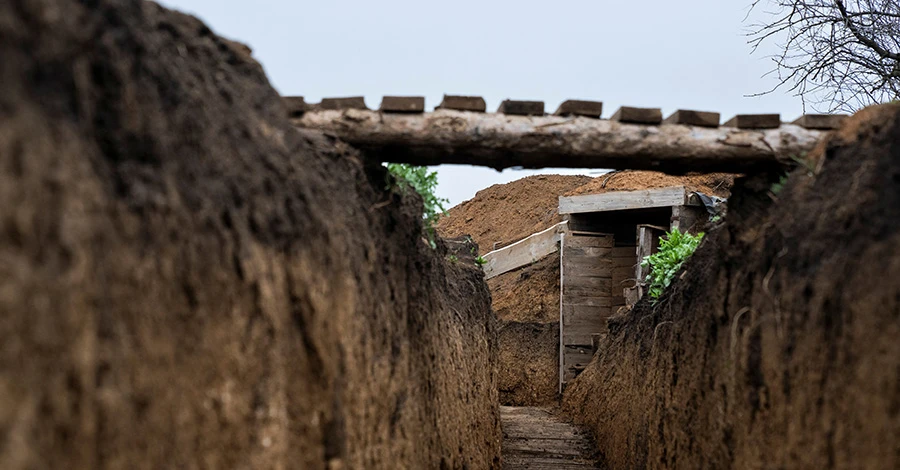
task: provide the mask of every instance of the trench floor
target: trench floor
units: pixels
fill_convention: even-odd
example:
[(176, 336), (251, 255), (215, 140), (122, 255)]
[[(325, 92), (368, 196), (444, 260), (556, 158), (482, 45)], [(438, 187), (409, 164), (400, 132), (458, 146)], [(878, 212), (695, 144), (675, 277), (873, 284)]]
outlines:
[(559, 418), (549, 408), (529, 407), (501, 407), (501, 425), (503, 432), (502, 454), (503, 460), (503, 469), (515, 470), (542, 470), (546, 469), (565, 470), (588, 469), (595, 468), (595, 462), (591, 457), (593, 447), (587, 432)]

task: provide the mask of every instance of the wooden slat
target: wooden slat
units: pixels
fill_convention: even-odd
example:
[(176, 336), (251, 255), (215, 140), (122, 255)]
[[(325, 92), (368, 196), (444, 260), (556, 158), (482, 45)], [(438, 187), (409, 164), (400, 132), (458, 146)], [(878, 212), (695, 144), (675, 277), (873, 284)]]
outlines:
[(586, 247), (582, 248), (570, 247), (568, 254), (570, 256), (610, 256), (613, 252), (614, 248), (596, 247)]
[(660, 207), (682, 206), (688, 203), (684, 187), (676, 187), (631, 191), (619, 191), (579, 196), (559, 196), (559, 214), (567, 214), (586, 213), (616, 211)]
[(566, 259), (564, 262), (564, 269), (574, 276), (587, 277), (604, 278), (611, 279), (613, 271), (609, 258), (597, 259), (595, 263), (585, 262), (591, 259), (580, 259), (582, 260)]
[(548, 409), (525, 407), (500, 407), (500, 418), (503, 434), (502, 453), (503, 469), (520, 470), (570, 470), (595, 468), (594, 461), (591, 457), (593, 448), (589, 434), (562, 420)]
[(563, 304), (577, 306), (581, 305), (590, 306), (597, 306), (606, 307), (611, 305), (611, 295), (597, 295), (593, 296), (577, 295), (569, 295), (563, 294), (561, 298)]
[(570, 276), (567, 275), (565, 284), (562, 289), (563, 294), (595, 296), (605, 295), (609, 295), (612, 284), (611, 278)]
[(598, 333), (571, 333), (563, 336), (563, 340), (565, 344), (576, 345), (586, 345), (591, 344), (591, 340), (593, 336)]
[[(580, 234), (570, 232), (569, 241), (567, 245), (569, 249), (586, 248), (612, 248), (614, 243), (613, 236), (607, 234), (599, 235), (578, 235)], [(573, 254), (578, 254), (578, 252), (573, 252)]]
[(636, 246), (622, 246), (622, 247), (614, 247), (611, 254), (613, 258), (636, 258)]
[(606, 327), (606, 320), (610, 317), (611, 307), (563, 306), (563, 317), (567, 328), (589, 327), (594, 329), (594, 333), (603, 331)]
[(565, 226), (565, 221), (541, 232), (537, 233), (506, 247), (487, 253), (484, 257), (486, 262), (484, 266), (485, 278), (491, 278), (504, 273), (537, 261), (558, 250), (559, 232), (561, 228)]

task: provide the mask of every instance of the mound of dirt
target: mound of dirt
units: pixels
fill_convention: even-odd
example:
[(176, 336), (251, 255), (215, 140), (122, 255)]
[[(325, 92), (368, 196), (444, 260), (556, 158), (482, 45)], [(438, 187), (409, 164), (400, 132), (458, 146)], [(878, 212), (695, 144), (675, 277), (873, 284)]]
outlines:
[(471, 265), (443, 263), (444, 247), (432, 251), (422, 239), (420, 201), (384, 190), (385, 170), (342, 143), (313, 132), (298, 133), (288, 122), (280, 99), (245, 49), (218, 37), (199, 21), (139, 0), (14, 0), (0, 3), (0, 122), (0, 339), (0, 469), (207, 468), (495, 468), (499, 463), (500, 438), (496, 363), (496, 331), (482, 272)]
[(864, 109), (818, 149), (819, 170), (811, 177), (805, 169), (795, 172), (773, 203), (768, 193), (770, 182), (755, 180), (742, 182), (735, 188), (727, 224), (709, 234), (665, 298), (656, 308), (640, 302), (631, 313), (610, 321), (610, 331), (587, 370), (570, 385), (563, 398), (566, 412), (592, 428), (609, 468), (900, 468), (900, 341), (900, 205), (900, 105)]
[(480, 255), (519, 240), (562, 221), (557, 210), (559, 196), (591, 181), (592, 177), (576, 175), (538, 175), (527, 177), (510, 183), (494, 185), (478, 192), (475, 197), (452, 208), (438, 221), (437, 230), (441, 236), (449, 238), (470, 235), (480, 248)]
[(708, 174), (690, 174), (682, 176), (675, 176), (657, 172), (647, 171), (616, 171), (594, 179), (588, 183), (561, 195), (570, 196), (592, 194), (597, 194), (616, 191), (628, 191), (669, 187), (676, 186), (683, 186), (689, 190), (727, 198), (734, 181), (734, 175), (722, 173)]
[(560, 331), (558, 323), (531, 323), (507, 322), (500, 328), (499, 379), (498, 383), (501, 403), (510, 406), (536, 406), (556, 404), (559, 398), (559, 384), (558, 377), (559, 361), (558, 348)]
[(502, 321), (533, 322), (545, 323), (558, 322), (559, 318), (560, 260), (558, 253), (554, 253), (533, 264), (508, 273), (488, 279), (487, 283), (492, 293), (492, 306), (498, 318)]

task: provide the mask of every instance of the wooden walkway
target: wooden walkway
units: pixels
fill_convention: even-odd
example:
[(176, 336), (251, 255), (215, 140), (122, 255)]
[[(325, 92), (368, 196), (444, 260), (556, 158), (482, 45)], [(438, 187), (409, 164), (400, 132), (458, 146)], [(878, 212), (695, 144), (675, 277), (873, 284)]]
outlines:
[(501, 424), (503, 431), (503, 469), (516, 470), (572, 470), (596, 468), (594, 461), (591, 457), (592, 445), (587, 433), (573, 425), (563, 421), (547, 409), (534, 407), (501, 407)]

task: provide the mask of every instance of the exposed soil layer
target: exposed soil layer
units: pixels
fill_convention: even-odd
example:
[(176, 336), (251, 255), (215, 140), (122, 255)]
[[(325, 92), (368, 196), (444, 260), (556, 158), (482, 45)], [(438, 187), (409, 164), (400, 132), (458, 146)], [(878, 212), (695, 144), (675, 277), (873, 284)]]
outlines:
[(548, 405), (557, 403), (559, 398), (559, 382), (558, 378), (559, 362), (559, 323), (529, 323), (507, 322), (500, 329), (499, 380), (500, 400), (503, 405), (518, 406)]
[(496, 315), (502, 321), (533, 322), (547, 323), (559, 321), (560, 258), (558, 253), (554, 253), (532, 264), (510, 272), (488, 279), (487, 283), (492, 293), (492, 305)]
[(445, 245), (433, 251), (422, 239), (420, 201), (384, 189), (385, 172), (377, 163), (367, 166), (358, 153), (332, 138), (293, 130), (279, 98), (245, 48), (218, 37), (197, 20), (143, 1), (14, 0), (0, 3), (0, 257), (0, 468), (135, 469), (184, 468), (285, 469), (493, 468), (499, 464), (500, 437), (496, 371), (497, 339), (482, 272), (468, 263), (444, 263)]
[(690, 174), (682, 176), (676, 176), (658, 172), (646, 171), (616, 171), (596, 178), (584, 185), (561, 195), (568, 196), (594, 194), (617, 191), (628, 191), (669, 187), (676, 186), (683, 186), (689, 190), (727, 198), (734, 180), (734, 175), (722, 173), (704, 174)]
[(589, 182), (594, 178), (588, 176), (556, 175), (538, 175), (524, 178), (510, 183), (494, 185), (478, 192), (475, 197), (452, 208), (438, 221), (437, 230), (442, 236), (451, 237), (470, 235), (479, 246), (482, 254), (512, 243), (560, 222), (561, 219), (557, 212), (559, 196)]
[(632, 312), (610, 322), (610, 332), (588, 369), (569, 386), (563, 399), (567, 412), (592, 428), (600, 449), (611, 468), (748, 468), (873, 469), (900, 468), (900, 265), (900, 106), (892, 105), (858, 112), (812, 159), (821, 163), (814, 177), (804, 169), (794, 173), (774, 203), (768, 194), (769, 184), (746, 180), (735, 189), (726, 225), (710, 233), (663, 301), (655, 307), (640, 302)]

